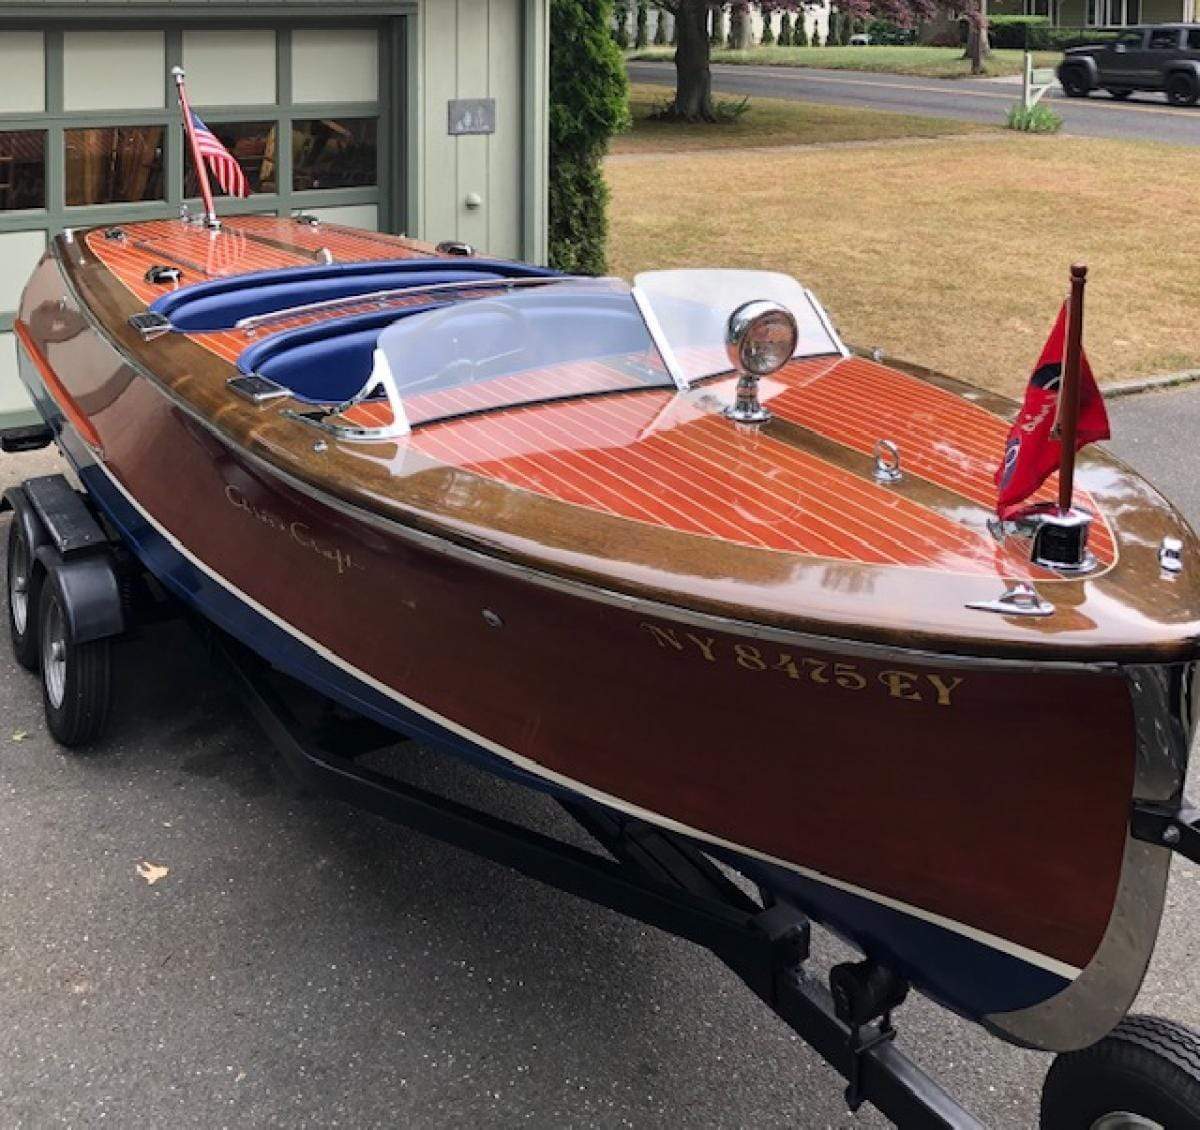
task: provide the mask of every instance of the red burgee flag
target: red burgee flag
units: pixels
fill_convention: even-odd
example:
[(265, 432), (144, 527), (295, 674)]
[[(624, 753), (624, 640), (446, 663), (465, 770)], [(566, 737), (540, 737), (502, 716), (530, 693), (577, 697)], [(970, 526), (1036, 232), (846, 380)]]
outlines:
[[(998, 487), (998, 514), (1003, 519), (1010, 518), (1060, 464), (1061, 446), (1059, 440), (1053, 435), (1063, 372), (1068, 305), (1064, 303), (1028, 384), (1021, 410), (1009, 434), (1002, 464), (994, 476)], [(1076, 442), (1077, 451), (1087, 444), (1110, 437), (1109, 421), (1103, 400), (1085, 355), (1080, 354), (1079, 413)]]

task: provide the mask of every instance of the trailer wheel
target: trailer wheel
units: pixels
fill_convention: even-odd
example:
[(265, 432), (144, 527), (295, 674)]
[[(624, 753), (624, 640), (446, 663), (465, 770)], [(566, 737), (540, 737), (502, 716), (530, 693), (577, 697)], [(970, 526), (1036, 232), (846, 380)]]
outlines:
[(1122, 1021), (1112, 1033), (1088, 1049), (1057, 1055), (1047, 1075), (1042, 1092), (1040, 1127), (1049, 1130), (1200, 1130), (1200, 1035), (1184, 1025), (1150, 1016), (1131, 1016)]
[(39, 603), (40, 643), (44, 711), (49, 731), (59, 743), (69, 748), (84, 746), (100, 737), (107, 722), (111, 700), (110, 640), (105, 638), (79, 643), (71, 641), (61, 595), (53, 582), (42, 584)]
[(15, 514), (9, 526), (6, 565), (6, 584), (8, 619), (14, 657), (19, 664), (28, 670), (38, 669), (39, 642), (37, 626), (38, 592), (38, 575), (23, 527)]

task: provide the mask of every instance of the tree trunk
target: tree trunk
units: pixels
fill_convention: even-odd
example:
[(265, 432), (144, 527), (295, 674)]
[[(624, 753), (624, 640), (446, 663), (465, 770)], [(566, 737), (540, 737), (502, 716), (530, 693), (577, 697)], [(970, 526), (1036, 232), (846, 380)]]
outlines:
[(746, 0), (735, 0), (731, 7), (731, 23), (730, 46), (736, 50), (747, 50), (750, 45), (750, 13)]
[(970, 21), (966, 57), (970, 59), (972, 75), (982, 74), (984, 70), (983, 61), (991, 53), (988, 33), (987, 0), (977, 0), (978, 6)]
[(700, 121), (715, 122), (716, 118), (712, 100), (712, 86), (710, 64), (710, 47), (707, 23), (708, 9), (707, 0), (681, 0), (676, 17), (678, 44), (675, 56), (677, 83), (675, 101), (669, 112), (672, 117), (694, 122)]

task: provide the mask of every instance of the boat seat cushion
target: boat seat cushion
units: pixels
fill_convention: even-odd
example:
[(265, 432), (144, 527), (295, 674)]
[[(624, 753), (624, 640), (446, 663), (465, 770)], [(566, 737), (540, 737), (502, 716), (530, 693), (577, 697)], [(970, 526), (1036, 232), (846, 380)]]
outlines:
[(212, 280), (179, 289), (156, 300), (148, 309), (169, 319), (174, 329), (183, 332), (230, 330), (242, 319), (308, 304), (336, 300), (379, 291), (488, 279), (554, 275), (553, 271), (500, 261), (472, 260), (468, 262), (434, 259), (322, 265), (309, 268), (299, 267)]
[(346, 400), (358, 393), (371, 375), (375, 345), (382, 330), (400, 319), (435, 308), (431, 303), (400, 310), (393, 308), (308, 326), (274, 335), (244, 351), (238, 358), (237, 367), (244, 374), (259, 374), (290, 390), (295, 397), (315, 403), (334, 403)]

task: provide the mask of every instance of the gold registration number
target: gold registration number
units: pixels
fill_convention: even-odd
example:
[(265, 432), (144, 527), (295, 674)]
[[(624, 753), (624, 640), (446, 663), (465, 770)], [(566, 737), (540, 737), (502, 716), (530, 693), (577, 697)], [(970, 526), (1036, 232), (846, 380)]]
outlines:
[(954, 693), (963, 682), (960, 676), (894, 668), (866, 669), (855, 663), (803, 655), (775, 647), (741, 642), (731, 643), (709, 636), (643, 621), (641, 625), (660, 649), (711, 664), (726, 663), (751, 672), (774, 672), (791, 679), (818, 686), (850, 692), (873, 691), (898, 700), (941, 707), (952, 706)]

